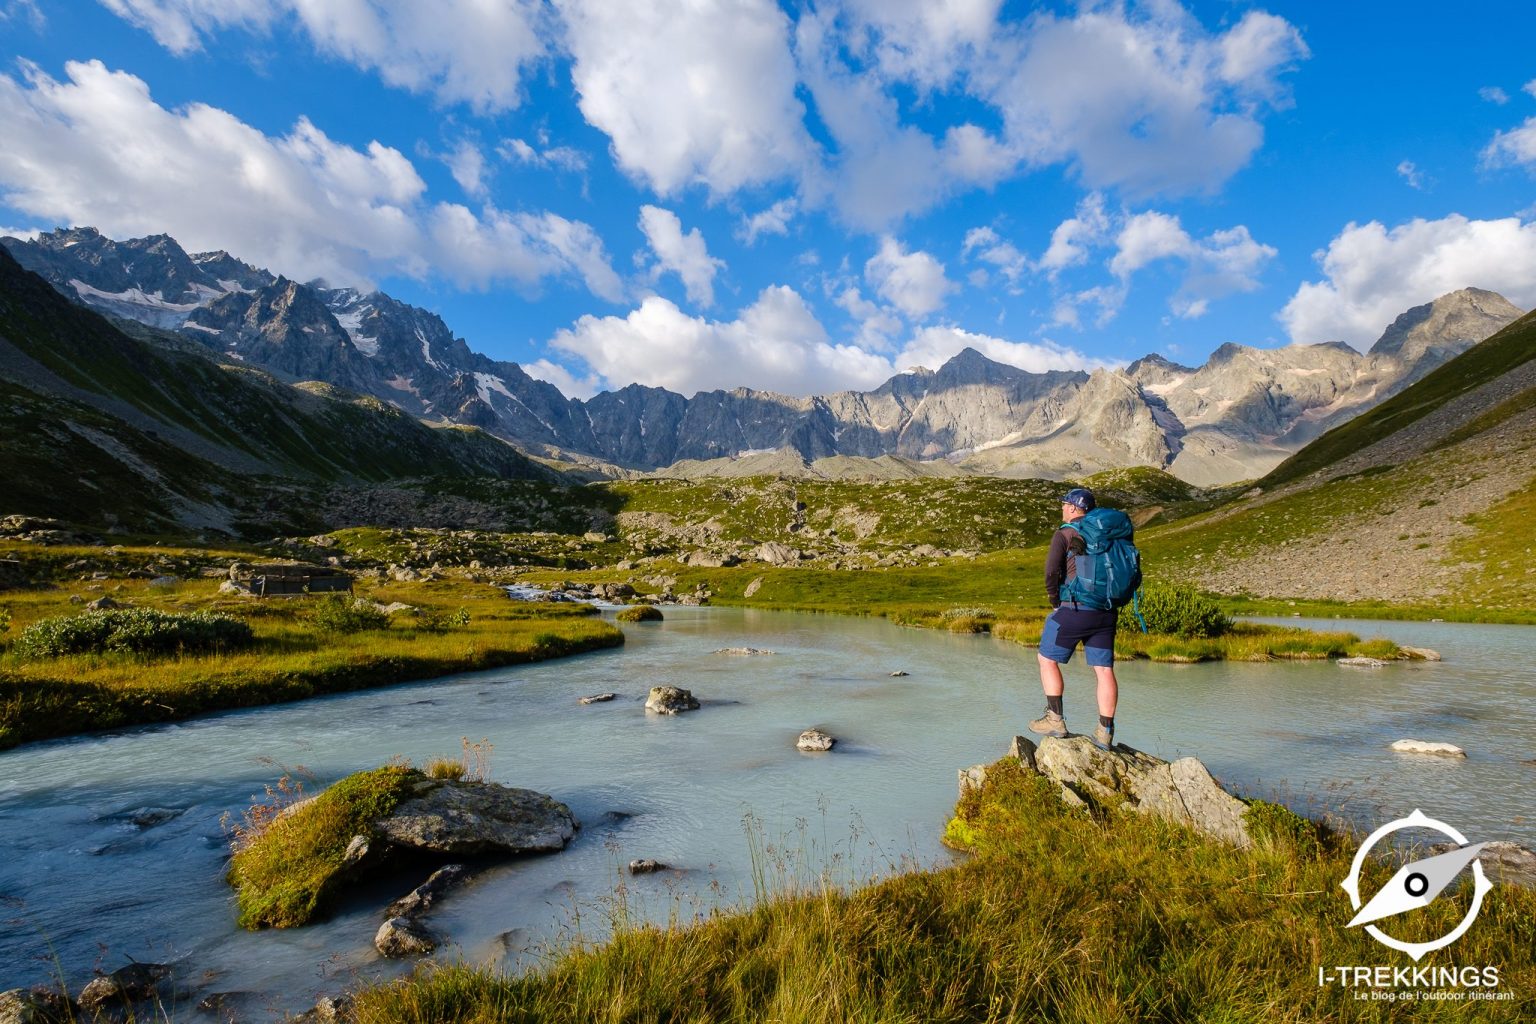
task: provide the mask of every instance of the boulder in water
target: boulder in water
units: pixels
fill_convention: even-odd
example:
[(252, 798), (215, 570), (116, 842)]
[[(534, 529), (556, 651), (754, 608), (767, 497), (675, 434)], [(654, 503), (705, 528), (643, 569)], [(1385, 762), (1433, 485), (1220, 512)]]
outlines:
[(1461, 748), (1450, 743), (1407, 739), (1401, 739), (1391, 744), (1390, 749), (1397, 752), (1423, 754), (1455, 758), (1466, 758), (1466, 752)]
[(155, 995), (160, 983), (170, 976), (169, 966), (158, 964), (132, 963), (107, 975), (96, 977), (84, 987), (76, 1000), (82, 1008), (89, 1010), (99, 1009), (109, 1004), (129, 1004), (150, 999)]
[(803, 731), (799, 736), (796, 744), (797, 748), (803, 751), (810, 751), (815, 752), (831, 750), (836, 741), (834, 737), (820, 730), (814, 728)]
[(437, 938), (432, 932), (415, 920), (403, 917), (391, 917), (382, 924), (375, 935), (374, 943), (379, 952), (386, 957), (397, 958), (429, 954), (437, 948)]
[(645, 704), (645, 710), (661, 714), (674, 715), (687, 711), (698, 709), (701, 705), (689, 690), (671, 686), (659, 686), (651, 689)]
[(374, 823), (375, 833), (391, 846), (452, 857), (488, 854), (512, 854), (559, 851), (573, 838), (579, 825), (567, 806), (536, 791), (480, 782), (426, 779), (417, 784), (416, 794), (399, 802), (391, 813)]
[(386, 917), (415, 917), (428, 911), (438, 899), (448, 891), (463, 883), (468, 876), (468, 869), (462, 864), (450, 864), (433, 872), (428, 879), (409, 894), (394, 902), (386, 911)]

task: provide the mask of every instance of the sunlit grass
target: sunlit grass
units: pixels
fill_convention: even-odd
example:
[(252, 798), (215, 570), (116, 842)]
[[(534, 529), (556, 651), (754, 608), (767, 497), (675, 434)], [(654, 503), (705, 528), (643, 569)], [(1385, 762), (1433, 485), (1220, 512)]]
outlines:
[[(618, 916), (616, 935), (603, 945), (577, 945), (521, 977), (457, 964), (424, 967), (411, 978), (365, 988), (355, 998), (356, 1024), (637, 1021), (954, 1022), (1055, 1021), (1446, 1021), (1468, 1019), (1466, 1004), (1357, 1002), (1351, 990), (1317, 983), (1317, 967), (1383, 962), (1383, 949), (1360, 930), (1345, 928), (1353, 910), (1337, 884), (1348, 872), (1355, 844), (1266, 804), (1249, 813), (1257, 847), (1243, 852), (1149, 817), (1111, 811), (1099, 818), (1065, 808), (1048, 785), (1007, 760), (991, 767), (984, 796), (962, 802), (948, 836), (965, 840), (976, 852), (957, 867), (905, 874), (849, 892), (812, 878), (776, 888), (749, 908), (724, 908), (700, 921), (645, 925)], [(1457, 943), (1454, 963), (1497, 965), (1514, 1001), (1478, 1005), (1476, 1020), (1525, 1020), (1536, 985), (1536, 892), (1500, 886), (1487, 899), (1475, 928)], [(1422, 911), (1409, 928), (1444, 931), (1466, 911), (1466, 886)], [(1383, 883), (1391, 869), (1371, 863), (1368, 886)]]
[[(253, 628), (256, 643), (248, 650), (231, 653), (145, 657), (126, 655), (81, 655), (51, 658), (24, 658), (9, 649), (0, 658), (0, 747), (88, 730), (184, 718), (207, 711), (258, 705), (566, 655), (622, 643), (622, 632), (596, 617), (589, 606), (531, 604), (509, 600), (498, 588), (455, 581), (409, 584), (358, 584), (357, 597), (384, 603), (402, 602), (422, 610), (422, 627), (411, 614), (394, 615), (387, 628), (348, 634), (322, 633), (310, 616), (313, 598), (259, 600), (218, 595), (216, 579), (194, 579), (169, 587), (155, 587), (142, 580), (109, 581), (105, 593), (123, 604), (172, 611), (213, 610), (242, 619)], [(3, 600), (13, 615), (12, 637), (39, 619), (80, 611), (67, 590), (8, 591)], [(470, 622), (446, 631), (427, 628), (433, 614), (445, 615), (466, 608)]]

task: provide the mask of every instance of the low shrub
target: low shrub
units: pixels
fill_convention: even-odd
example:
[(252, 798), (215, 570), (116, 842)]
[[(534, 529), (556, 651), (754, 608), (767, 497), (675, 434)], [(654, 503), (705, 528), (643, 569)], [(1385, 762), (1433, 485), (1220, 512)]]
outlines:
[(312, 623), (322, 632), (345, 635), (371, 630), (381, 630), (389, 628), (389, 616), (372, 603), (341, 594), (329, 594), (316, 601), (310, 615)]
[(454, 629), (461, 629), (468, 626), (471, 620), (470, 614), (467, 608), (462, 607), (451, 613), (436, 611), (423, 611), (416, 622), (416, 628), (429, 633), (444, 633)]
[(650, 605), (637, 605), (623, 609), (617, 613), (616, 619), (621, 622), (633, 622), (663, 621), (664, 617), (660, 610)]
[(1229, 631), (1233, 623), (1213, 600), (1203, 596), (1192, 587), (1184, 585), (1150, 584), (1143, 588), (1139, 608), (1150, 632), (1190, 639), (1219, 637)]
[(0, 636), (9, 631), (11, 623), (11, 614), (8, 608), (0, 608)]
[(80, 615), (48, 618), (32, 624), (18, 636), (14, 649), (24, 657), (47, 657), (99, 653), (160, 654), (219, 651), (249, 647), (255, 640), (250, 626), (241, 620), (208, 612), (170, 613), (147, 609), (119, 609), (87, 612)]
[(953, 607), (942, 612), (940, 617), (944, 627), (950, 632), (959, 633), (984, 633), (991, 631), (997, 615), (991, 609), (978, 607)]

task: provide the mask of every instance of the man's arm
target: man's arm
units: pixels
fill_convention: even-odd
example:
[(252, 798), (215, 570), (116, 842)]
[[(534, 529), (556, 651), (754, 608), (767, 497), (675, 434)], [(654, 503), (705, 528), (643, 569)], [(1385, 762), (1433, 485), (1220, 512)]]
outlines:
[(1068, 531), (1059, 528), (1053, 535), (1048, 550), (1045, 563), (1045, 583), (1050, 606), (1055, 609), (1060, 603), (1060, 589), (1067, 577)]

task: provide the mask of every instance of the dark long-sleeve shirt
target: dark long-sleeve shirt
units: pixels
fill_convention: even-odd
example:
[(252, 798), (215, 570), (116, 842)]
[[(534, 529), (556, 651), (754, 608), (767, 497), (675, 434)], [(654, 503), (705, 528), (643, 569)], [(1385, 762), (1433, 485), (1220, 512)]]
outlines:
[(1052, 608), (1061, 604), (1061, 585), (1077, 575), (1077, 557), (1067, 545), (1078, 532), (1065, 526), (1051, 535), (1051, 545), (1046, 552), (1046, 595), (1051, 601)]
[(1060, 589), (1066, 581), (1075, 578), (1075, 556), (1070, 549), (1069, 544), (1072, 539), (1078, 537), (1077, 531), (1063, 526), (1056, 531), (1051, 540), (1045, 562), (1045, 583), (1050, 605), (1054, 608), (1060, 605)]

